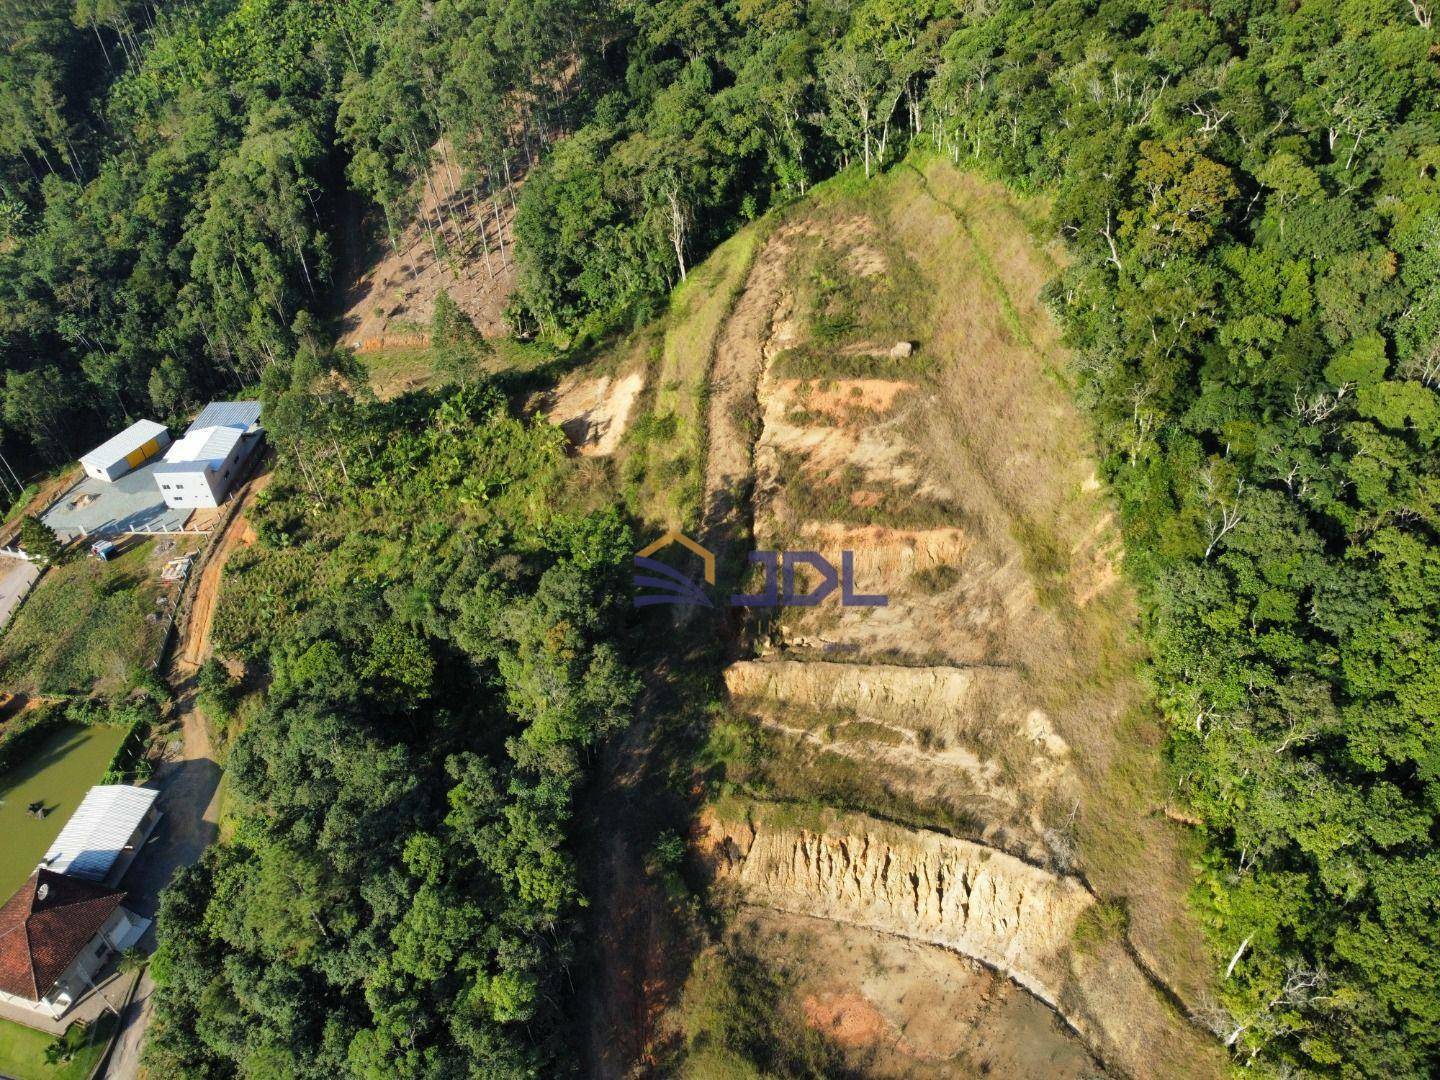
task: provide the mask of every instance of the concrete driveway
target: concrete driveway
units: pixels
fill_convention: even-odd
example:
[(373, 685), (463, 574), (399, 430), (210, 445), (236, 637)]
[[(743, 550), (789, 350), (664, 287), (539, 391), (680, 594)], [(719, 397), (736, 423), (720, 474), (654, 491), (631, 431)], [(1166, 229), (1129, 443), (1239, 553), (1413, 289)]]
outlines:
[(156, 481), (153, 463), (134, 470), (110, 483), (85, 476), (42, 515), (42, 520), (66, 540), (79, 536), (94, 537), (110, 537), (138, 531), (179, 532), (192, 510), (172, 508), (166, 505)]
[(0, 629), (7, 625), (10, 617), (38, 578), (40, 573), (38, 566), (27, 560), (16, 558), (0, 558)]

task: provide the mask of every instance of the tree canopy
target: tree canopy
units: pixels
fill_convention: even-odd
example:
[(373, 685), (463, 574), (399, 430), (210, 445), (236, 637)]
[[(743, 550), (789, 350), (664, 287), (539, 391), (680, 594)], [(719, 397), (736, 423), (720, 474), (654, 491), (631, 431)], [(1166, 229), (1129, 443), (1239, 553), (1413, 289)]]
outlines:
[[(1179, 790), (1205, 823), (1201, 912), (1212, 929), (1223, 999), (1210, 1019), (1241, 1060), (1317, 1074), (1425, 1076), (1440, 1068), (1440, 733), (1440, 119), (1436, 30), (1420, 0), (1179, 5), (1149, 0), (632, 1), (628, 0), (203, 0), (179, 5), (41, 0), (0, 8), (0, 443), (32, 467), (73, 457), (82, 432), (154, 411), (173, 417), (221, 389), (257, 382), (294, 475), (263, 521), (267, 609), (231, 626), (232, 644), (268, 658), (276, 677), (265, 715), (235, 750), (246, 828), (171, 890), (169, 924), (166, 1052), (179, 1071), (440, 1073), (464, 1058), (504, 1071), (542, 1070), (567, 938), (553, 933), (579, 902), (559, 837), (582, 748), (615, 717), (626, 681), (593, 618), (595, 572), (621, 547), (615, 521), (542, 526), (529, 516), (556, 452), (545, 433), (496, 414), (479, 387), (406, 423), (355, 392), (352, 362), (327, 346), (338, 202), (363, 197), (389, 231), (408, 217), (461, 216), (490, 243), (500, 201), (515, 201), (516, 328), (573, 343), (642, 318), (733, 228), (847, 167), (868, 175), (931, 152), (1047, 195), (1071, 256), (1048, 294), (1075, 358), (1071, 379), (1093, 420), (1122, 514)], [(315, 576), (313, 521), (338, 507), (403, 508), (452, 488), (466, 512), (509, 513), (466, 558), (444, 540), (449, 525), (419, 514), (407, 571), (364, 549), (354, 599), (311, 592), (291, 609), (284, 596)], [(438, 312), (457, 372), (475, 372), (476, 341)], [(475, 911), (485, 911), (483, 943), (464, 938)], [(427, 465), (436, 448), (476, 467)], [(455, 690), (483, 702), (475, 725)]]

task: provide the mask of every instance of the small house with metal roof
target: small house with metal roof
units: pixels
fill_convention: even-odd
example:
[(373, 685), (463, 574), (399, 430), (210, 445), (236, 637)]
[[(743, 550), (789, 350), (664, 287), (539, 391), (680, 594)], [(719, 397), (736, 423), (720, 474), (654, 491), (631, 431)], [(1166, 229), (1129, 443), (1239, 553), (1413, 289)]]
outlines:
[(97, 882), (116, 883), (150, 835), (161, 815), (157, 807), (158, 790), (127, 785), (99, 785), (91, 788), (49, 848), (40, 864), (40, 868)]

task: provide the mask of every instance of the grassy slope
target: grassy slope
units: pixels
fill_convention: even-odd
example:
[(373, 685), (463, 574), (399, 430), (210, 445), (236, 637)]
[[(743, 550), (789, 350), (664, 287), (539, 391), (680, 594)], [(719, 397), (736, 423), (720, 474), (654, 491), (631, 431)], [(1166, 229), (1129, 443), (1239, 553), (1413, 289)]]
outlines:
[[(430, 346), (403, 345), (372, 349), (356, 355), (369, 377), (371, 388), (379, 399), (386, 400), (413, 390), (441, 388), (449, 382), (448, 378), (436, 371)], [(496, 339), (491, 342), (495, 350), (491, 366), (493, 370), (512, 375), (530, 372), (555, 358), (551, 349), (545, 346), (521, 343), (510, 339)]]
[(1063, 588), (1070, 553), (1090, 525), (1086, 501), (1076, 489), (1058, 490), (1056, 475), (1089, 472), (1094, 450), (1084, 422), (1069, 400), (1058, 333), (1039, 300), (1040, 290), (1055, 268), (1052, 255), (1030, 238), (1040, 208), (1019, 203), (999, 189), (936, 159), (924, 164), (926, 203), (942, 207), (956, 218), (974, 258), (964, 260), (938, 249), (926, 259), (923, 244), (943, 231), (914, 225), (902, 230), (942, 296), (986, 296), (1005, 331), (987, 340), (972, 322), (967, 305), (955, 304), (953, 324), (942, 311), (935, 322), (936, 344), (955, 355), (956, 400), (966, 404), (954, 428), (972, 465), (968, 474), (990, 486), (995, 505), (1004, 509), (1032, 574), (1054, 586), (1041, 592), (1062, 624), (1069, 655), (1058, 655), (1052, 672), (1034, 671), (1047, 685), (1051, 710), (1074, 718), (1068, 732), (1089, 794), (1078, 822), (1083, 869), (1100, 895), (1126, 898), (1140, 943), (1170, 978), (1192, 996), (1203, 990), (1204, 946), (1183, 902), (1192, 882), (1189, 858), (1193, 838), (1156, 815), (1167, 800), (1161, 720), (1142, 682), (1143, 648), (1136, 629), (1134, 596), (1123, 584), (1095, 603), (1077, 607)]
[(627, 503), (638, 518), (659, 531), (671, 526), (695, 527), (699, 514), (706, 436), (704, 423), (707, 379), (719, 333), (739, 294), (765, 230), (763, 222), (746, 227), (724, 243), (673, 292), (667, 313), (658, 324), (635, 334), (613, 351), (643, 355), (647, 366), (647, 386), (638, 415), (619, 457)]
[(78, 555), (45, 574), (0, 640), (0, 679), (7, 690), (65, 693), (112, 692), (124, 688), (132, 672), (153, 659), (163, 624), (146, 618), (158, 611), (155, 600), (162, 590), (150, 558), (155, 542), (147, 539), (108, 563)]

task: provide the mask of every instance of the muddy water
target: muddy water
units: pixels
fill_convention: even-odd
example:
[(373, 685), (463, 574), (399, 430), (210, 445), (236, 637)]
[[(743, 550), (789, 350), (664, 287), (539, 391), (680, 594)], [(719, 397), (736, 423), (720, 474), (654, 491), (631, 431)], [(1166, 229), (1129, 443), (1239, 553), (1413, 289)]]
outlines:
[[(0, 903), (23, 884), (92, 785), (97, 784), (125, 735), (123, 727), (66, 725), (36, 744), (23, 762), (0, 775)], [(41, 820), (27, 814), (28, 805), (42, 801), (48, 814)]]

